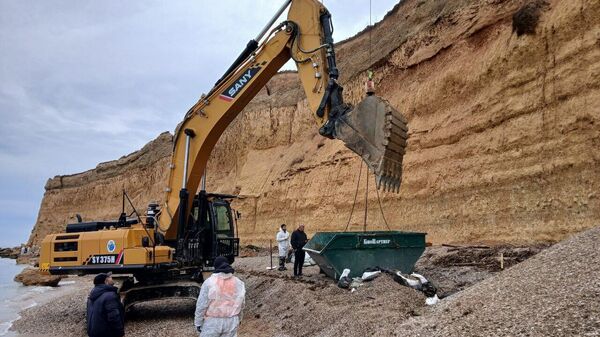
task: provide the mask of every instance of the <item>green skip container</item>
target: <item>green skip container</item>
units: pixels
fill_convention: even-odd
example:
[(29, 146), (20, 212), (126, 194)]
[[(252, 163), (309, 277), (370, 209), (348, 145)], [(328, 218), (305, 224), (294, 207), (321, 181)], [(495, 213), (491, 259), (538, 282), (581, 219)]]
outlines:
[(342, 272), (346, 268), (350, 269), (350, 277), (360, 277), (366, 268), (377, 267), (393, 270), (399, 270), (405, 273), (412, 273), (415, 264), (425, 250), (426, 243), (425, 239), (426, 233), (394, 231), (370, 231), (366, 232), (317, 232), (303, 248), (319, 266), (323, 272), (337, 281)]

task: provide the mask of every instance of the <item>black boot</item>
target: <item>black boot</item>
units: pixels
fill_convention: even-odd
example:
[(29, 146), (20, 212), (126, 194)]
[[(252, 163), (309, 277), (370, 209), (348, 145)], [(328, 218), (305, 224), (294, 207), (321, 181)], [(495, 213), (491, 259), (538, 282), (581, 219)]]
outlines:
[(279, 257), (279, 266), (278, 270), (281, 271), (282, 271), (286, 270), (285, 263), (285, 257)]

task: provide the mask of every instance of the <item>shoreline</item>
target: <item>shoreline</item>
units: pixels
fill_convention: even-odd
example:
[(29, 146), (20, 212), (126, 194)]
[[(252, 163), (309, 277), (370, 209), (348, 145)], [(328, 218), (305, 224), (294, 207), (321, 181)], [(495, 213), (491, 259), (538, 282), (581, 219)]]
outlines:
[[(22, 336), (23, 334), (19, 333), (15, 327), (25, 317), (27, 317), (26, 312), (33, 308), (46, 305), (64, 296), (68, 296), (81, 289), (85, 289), (87, 282), (92, 282), (86, 277), (78, 277), (68, 277), (60, 281), (58, 287), (42, 286), (23, 286), (17, 282), (17, 288), (18, 293), (3, 302), (14, 309), (16, 317), (7, 322), (2, 323), (5, 327), (0, 332), (0, 336), (5, 337), (11, 337)], [(18, 306), (16, 309), (14, 305)], [(30, 336), (30, 334), (25, 335)]]
[[(16, 320), (20, 318), (20, 313), (25, 307), (14, 308), (22, 301), (19, 301), (19, 297), (27, 290), (18, 283), (13, 281), (14, 276), (21, 272), (26, 266), (24, 265), (17, 265), (15, 259), (2, 257), (0, 260), (0, 266), (4, 272), (0, 277), (0, 336), (11, 336), (10, 330)], [(31, 305), (27, 303), (26, 307), (31, 307)]]

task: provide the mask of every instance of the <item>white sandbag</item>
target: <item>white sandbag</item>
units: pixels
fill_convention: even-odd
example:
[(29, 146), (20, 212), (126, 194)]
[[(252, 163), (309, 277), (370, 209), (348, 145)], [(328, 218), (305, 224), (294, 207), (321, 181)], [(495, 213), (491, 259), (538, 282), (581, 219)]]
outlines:
[[(306, 251), (305, 254), (305, 258), (303, 266), (305, 267), (310, 266), (316, 265), (316, 263), (310, 256)], [(295, 254), (290, 258), (290, 262), (293, 263), (295, 262)]]
[(378, 277), (381, 273), (381, 271), (373, 271), (371, 272), (364, 272), (361, 278), (363, 282), (364, 281), (370, 281)]
[(352, 282), (352, 281), (348, 276), (350, 272), (350, 269), (346, 269), (348, 268), (344, 269), (339, 279), (337, 284), (339, 288), (347, 289), (349, 288)]
[(351, 283), (350, 284), (350, 288), (355, 289), (363, 285), (363, 282), (361, 278), (357, 277), (353, 278)]
[(426, 298), (426, 305), (432, 306), (433, 305), (437, 304), (440, 300), (436, 294), (432, 297), (430, 297)]
[(305, 253), (305, 260), (303, 266), (311, 266), (316, 265), (316, 262), (312, 259), (308, 253)]
[(429, 281), (423, 276), (417, 273), (414, 273), (414, 272), (410, 275), (420, 280), (421, 284), (423, 284), (423, 285), (428, 283)]
[(410, 276), (411, 275), (406, 275), (406, 276), (399, 271), (395, 273), (397, 277), (396, 280), (399, 281), (405, 285), (417, 290), (419, 290), (422, 288), (422, 284), (420, 280), (416, 277)]

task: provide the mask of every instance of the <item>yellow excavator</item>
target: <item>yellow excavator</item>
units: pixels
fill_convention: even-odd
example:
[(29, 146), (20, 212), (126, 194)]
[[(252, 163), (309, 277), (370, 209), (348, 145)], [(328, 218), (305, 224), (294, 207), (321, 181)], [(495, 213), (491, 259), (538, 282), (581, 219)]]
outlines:
[[(175, 132), (174, 145), (166, 194), (162, 206), (151, 202), (144, 216), (138, 213), (129, 200), (136, 217), (130, 218), (125, 211), (128, 197), (124, 191), (121, 214), (117, 221), (81, 222), (67, 225), (66, 233), (46, 235), (41, 246), (40, 269), (51, 274), (87, 274), (110, 272), (124, 276), (120, 291), (126, 308), (134, 303), (168, 297), (197, 297), (205, 274), (211, 271), (214, 257), (225, 256), (232, 262), (239, 252), (239, 240), (236, 236), (235, 224), (240, 215), (230, 207), (230, 203), (236, 196), (205, 192), (204, 173), (211, 151), (226, 128), (261, 89), (291, 57), (296, 63), (309, 108), (313, 112), (321, 136), (342, 140), (347, 147), (361, 156), (375, 174), (377, 187), (390, 191), (399, 191), (408, 129), (404, 118), (385, 101), (370, 92), (355, 108), (343, 101), (332, 35), (333, 29), (330, 12), (317, 0), (287, 0), (257, 37), (249, 42), (244, 50), (210, 91), (189, 110)], [(273, 27), (274, 24), (288, 7), (288, 19)]]

